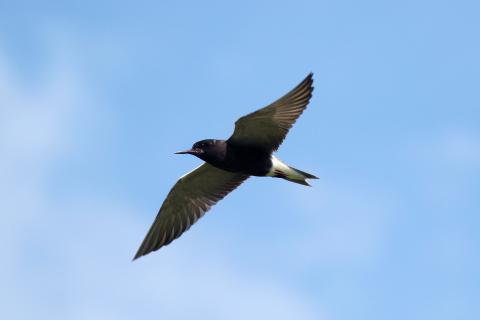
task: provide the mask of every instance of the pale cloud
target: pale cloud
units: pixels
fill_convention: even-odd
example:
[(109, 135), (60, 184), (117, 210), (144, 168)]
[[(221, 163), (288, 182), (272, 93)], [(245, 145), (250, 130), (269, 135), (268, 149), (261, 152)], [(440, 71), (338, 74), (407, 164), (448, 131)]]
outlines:
[(330, 183), (324, 179), (321, 184), (316, 186), (311, 192), (301, 192), (295, 193), (296, 206), (300, 208), (306, 227), (297, 244), (298, 248), (294, 251), (300, 253), (302, 261), (308, 261), (307, 265), (315, 265), (333, 269), (348, 265), (354, 268), (368, 266), (374, 264), (383, 252), (382, 246), (385, 242), (384, 238), (389, 226), (388, 224), (392, 214), (394, 205), (393, 196), (364, 185)]
[[(74, 119), (74, 112), (83, 101), (79, 76), (65, 58), (57, 61), (47, 69), (51, 71), (40, 81), (34, 85), (28, 85), (22, 82), (2, 51), (0, 52), (0, 151), (1, 156), (0, 161), (0, 191), (2, 195), (0, 206), (1, 215), (0, 250), (2, 251), (1, 272), (0, 276), (3, 284), (0, 295), (5, 304), (4, 313), (20, 317), (28, 309), (24, 307), (24, 298), (19, 285), (24, 275), (21, 270), (26, 268), (21, 262), (30, 246), (31, 231), (43, 225), (45, 216), (52, 208), (45, 190), (48, 177), (48, 169), (51, 162), (64, 152), (68, 145), (68, 138), (71, 133), (69, 129)], [(33, 305), (37, 300), (30, 300)]]
[(438, 210), (441, 209), (452, 209), (458, 206), (459, 203), (469, 203), (474, 195), (472, 188), (480, 172), (480, 133), (476, 130), (472, 128), (452, 127), (454, 128), (446, 128), (441, 131), (433, 132), (411, 143), (409, 148), (406, 151), (409, 156), (411, 163), (415, 165), (416, 176), (419, 181), (417, 187), (427, 201)]
[(469, 132), (466, 130), (453, 130), (445, 133), (436, 147), (439, 148), (440, 154), (444, 156), (449, 161), (454, 164), (462, 166), (474, 166), (478, 168), (480, 165), (480, 135), (476, 132)]
[(55, 64), (49, 67), (47, 73), (33, 86), (22, 85), (21, 81), (17, 78), (0, 52), (0, 82), (1, 86), (0, 105), (2, 115), (1, 124), (1, 148), (9, 156), (17, 159), (25, 157), (46, 158), (51, 157), (53, 153), (67, 145), (65, 133), (68, 133), (68, 126), (72, 124), (73, 116), (76, 109), (86, 101), (81, 88), (79, 75), (65, 59), (55, 59)]
[(170, 247), (156, 254), (134, 262), (130, 262), (131, 255), (139, 241), (130, 234), (142, 234), (143, 228), (130, 212), (119, 209), (109, 211), (102, 210), (102, 219), (97, 219), (99, 212), (82, 219), (84, 225), (80, 225), (79, 229), (87, 232), (85, 241), (71, 242), (72, 247), (65, 249), (71, 261), (73, 278), (78, 280), (71, 284), (75, 292), (72, 314), (74, 319), (95, 318), (107, 315), (117, 319), (128, 319), (137, 315), (157, 317), (169, 319), (186, 319), (197, 318), (220, 319), (272, 318), (279, 319), (319, 319), (310, 306), (286, 286), (253, 276), (240, 270), (213, 248), (203, 247), (202, 255), (195, 254), (196, 245)]
[(466, 128), (449, 128), (439, 132), (432, 132), (432, 133), (412, 142), (407, 150), (416, 160), (430, 163), (434, 167), (439, 165), (448, 166), (449, 169), (474, 169), (480, 167), (480, 134), (477, 130)]
[(324, 177), (308, 192), (301, 190), (294, 193), (295, 206), (299, 208), (300, 217), (305, 225), (292, 252), (299, 254), (296, 261), (299, 265), (315, 265), (327, 268), (350, 266), (354, 268), (376, 264), (385, 252), (389, 234), (393, 223), (400, 218), (394, 215), (403, 214), (399, 208), (419, 199), (430, 208), (457, 208), (459, 203), (468, 203), (472, 196), (472, 179), (478, 171), (480, 160), (480, 136), (473, 130), (457, 129), (435, 134), (411, 142), (410, 146), (403, 150), (407, 164), (414, 166), (411, 179), (417, 182), (411, 188), (418, 198), (410, 200), (400, 188), (378, 189), (372, 183), (349, 180), (343, 181), (332, 181)]

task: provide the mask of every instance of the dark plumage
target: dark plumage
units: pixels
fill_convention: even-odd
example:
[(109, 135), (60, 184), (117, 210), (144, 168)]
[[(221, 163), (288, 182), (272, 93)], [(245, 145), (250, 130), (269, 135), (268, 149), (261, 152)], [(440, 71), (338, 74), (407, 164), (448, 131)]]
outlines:
[(211, 139), (199, 141), (193, 145), (191, 149), (176, 153), (181, 154), (192, 154), (206, 162), (180, 178), (170, 191), (160, 209), (154, 222), (137, 252), (134, 259), (156, 250), (168, 244), (178, 237), (200, 218), (215, 204), (238, 186), (250, 176), (268, 176), (280, 178), (308, 186), (306, 179), (318, 179), (315, 176), (288, 166), (272, 155), (278, 148), (285, 138), (289, 130), (305, 109), (312, 95), (313, 87), (312, 72), (303, 81), (287, 94), (268, 106), (242, 117), (235, 122), (235, 131), (228, 140), (219, 140)]

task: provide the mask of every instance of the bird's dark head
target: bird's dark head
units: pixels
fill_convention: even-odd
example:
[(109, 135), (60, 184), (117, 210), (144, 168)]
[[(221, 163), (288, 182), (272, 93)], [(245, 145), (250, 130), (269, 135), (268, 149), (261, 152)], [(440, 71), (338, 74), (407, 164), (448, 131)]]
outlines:
[(197, 142), (193, 144), (192, 148), (188, 150), (177, 152), (175, 153), (178, 154), (191, 154), (196, 156), (204, 160), (216, 153), (219, 148), (220, 145), (224, 142), (223, 140), (207, 139), (206, 140), (202, 140)]

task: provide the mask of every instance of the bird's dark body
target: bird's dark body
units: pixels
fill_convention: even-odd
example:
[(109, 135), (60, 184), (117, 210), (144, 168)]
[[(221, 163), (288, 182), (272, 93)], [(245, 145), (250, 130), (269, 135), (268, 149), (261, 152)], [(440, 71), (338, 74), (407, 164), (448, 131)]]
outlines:
[(147, 254), (169, 244), (187, 230), (215, 204), (240, 185), (251, 176), (267, 176), (279, 178), (302, 185), (309, 186), (307, 179), (318, 179), (316, 176), (289, 166), (273, 156), (273, 152), (277, 151), (292, 126), (306, 108), (312, 95), (313, 87), (313, 76), (311, 72), (305, 79), (289, 92), (264, 108), (259, 109), (240, 118), (235, 123), (234, 133), (226, 140), (209, 139), (196, 142), (191, 149), (178, 152), (176, 154), (191, 154), (206, 162), (180, 178), (172, 188), (165, 199), (151, 227), (136, 254), (134, 259)]
[(257, 148), (253, 146), (234, 144), (227, 140), (217, 140), (209, 139), (198, 142), (198, 147), (201, 147), (205, 151), (197, 157), (216, 167), (227, 171), (256, 176), (265, 176), (270, 170), (272, 166), (271, 156), (271, 152)]

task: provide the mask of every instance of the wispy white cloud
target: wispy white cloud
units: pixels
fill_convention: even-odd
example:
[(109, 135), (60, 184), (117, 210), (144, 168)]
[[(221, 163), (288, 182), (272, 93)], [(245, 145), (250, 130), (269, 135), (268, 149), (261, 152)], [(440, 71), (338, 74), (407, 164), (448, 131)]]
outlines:
[(382, 254), (384, 238), (392, 212), (393, 200), (391, 196), (367, 186), (360, 186), (330, 183), (326, 180), (322, 180), (311, 192), (297, 192), (295, 198), (303, 219), (307, 227), (300, 238), (296, 252), (302, 253), (303, 261), (309, 261), (308, 265), (316, 265), (325, 268), (336, 268), (349, 265), (355, 268), (371, 265)]
[(27, 311), (20, 304), (24, 297), (19, 288), (19, 283), (26, 275), (21, 272), (27, 267), (20, 264), (29, 247), (30, 231), (41, 228), (51, 208), (46, 191), (49, 164), (69, 146), (68, 139), (75, 112), (83, 101), (83, 94), (78, 75), (67, 60), (63, 59), (50, 66), (48, 75), (35, 85), (26, 85), (17, 77), (14, 69), (9, 63), (2, 51), (0, 51), (0, 150), (0, 162), (0, 191), (2, 195), (0, 206), (1, 216), (0, 248), (2, 252), (1, 275), (4, 285), (0, 293), (6, 307), (4, 311), (13, 315)]
[(450, 167), (448, 169), (478, 169), (480, 166), (480, 132), (472, 129), (462, 128), (451, 128), (438, 132), (434, 133), (415, 142), (411, 149), (412, 154), (417, 156), (417, 159), (429, 162), (435, 165), (439, 164)]
[(417, 187), (426, 200), (438, 209), (447, 208), (452, 209), (463, 203), (470, 203), (473, 196), (472, 187), (475, 183), (480, 172), (480, 133), (472, 128), (452, 127), (431, 133), (411, 143), (406, 151), (417, 179)]
[(477, 132), (468, 132), (464, 130), (449, 131), (443, 138), (440, 147), (445, 158), (458, 165), (480, 167), (480, 134)]

